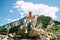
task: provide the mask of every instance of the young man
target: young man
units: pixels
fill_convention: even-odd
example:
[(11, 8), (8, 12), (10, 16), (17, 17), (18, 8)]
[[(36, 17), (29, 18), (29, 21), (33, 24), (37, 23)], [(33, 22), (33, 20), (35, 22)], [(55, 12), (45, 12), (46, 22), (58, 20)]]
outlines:
[(29, 15), (24, 21), (25, 21), (24, 24), (26, 28), (26, 32), (25, 30), (26, 34), (28, 30), (29, 31), (30, 31), (30, 27), (35, 28), (37, 20), (37, 16), (32, 16), (32, 12), (30, 10)]

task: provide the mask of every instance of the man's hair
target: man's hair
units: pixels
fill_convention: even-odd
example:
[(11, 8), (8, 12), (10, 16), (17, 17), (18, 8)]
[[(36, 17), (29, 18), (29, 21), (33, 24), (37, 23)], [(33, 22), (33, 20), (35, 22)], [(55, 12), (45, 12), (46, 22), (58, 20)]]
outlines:
[(32, 14), (32, 12), (30, 10), (29, 13), (30, 17)]
[(32, 11), (29, 11), (29, 13), (32, 13)]

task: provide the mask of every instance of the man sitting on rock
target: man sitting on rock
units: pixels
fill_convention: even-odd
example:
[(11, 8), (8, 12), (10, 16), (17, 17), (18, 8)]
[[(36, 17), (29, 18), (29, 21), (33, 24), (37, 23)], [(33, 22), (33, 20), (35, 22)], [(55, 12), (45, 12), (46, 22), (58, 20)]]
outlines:
[(24, 24), (26, 28), (25, 32), (26, 34), (29, 30), (30, 32), (30, 27), (35, 28), (37, 20), (37, 16), (32, 16), (32, 12), (30, 10), (29, 15), (24, 21)]

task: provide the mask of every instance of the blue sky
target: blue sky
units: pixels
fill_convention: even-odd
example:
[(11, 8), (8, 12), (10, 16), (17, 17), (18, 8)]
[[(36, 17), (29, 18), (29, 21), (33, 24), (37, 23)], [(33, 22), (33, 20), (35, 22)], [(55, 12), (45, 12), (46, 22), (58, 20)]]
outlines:
[[(19, 12), (17, 9), (18, 8), (14, 8), (14, 4), (18, 1), (20, 0), (0, 0), (0, 26), (6, 24), (10, 22), (12, 22), (12, 20), (15, 20), (20, 18), (21, 16), (20, 12), (22, 11)], [(42, 4), (54, 7), (57, 7), (58, 8), (58, 12), (56, 12), (56, 14), (57, 18), (54, 20), (60, 21), (60, 0), (22, 0), (25, 2), (32, 2), (34, 4)], [(23, 13), (22, 15), (24, 15)]]

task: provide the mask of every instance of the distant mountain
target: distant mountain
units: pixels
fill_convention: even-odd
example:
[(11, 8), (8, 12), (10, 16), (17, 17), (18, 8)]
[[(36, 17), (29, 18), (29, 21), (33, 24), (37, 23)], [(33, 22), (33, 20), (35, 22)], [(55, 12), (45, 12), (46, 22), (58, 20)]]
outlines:
[[(40, 16), (38, 16), (37, 21), (37, 25), (41, 23), (43, 27), (48, 27), (46, 26), (51, 23), (48, 22), (53, 21), (53, 19), (51, 17), (42, 15)], [(23, 18), (10, 23), (4, 25), (1, 27), (11, 27), (11, 28), (19, 25), (23, 25), (23, 22), (26, 17)], [(60, 22), (54, 20), (55, 25), (56, 24), (60, 24)]]
[(4, 25), (1, 27), (11, 27), (12, 28), (19, 25), (23, 25), (23, 22), (26, 17), (23, 18), (10, 23)]

